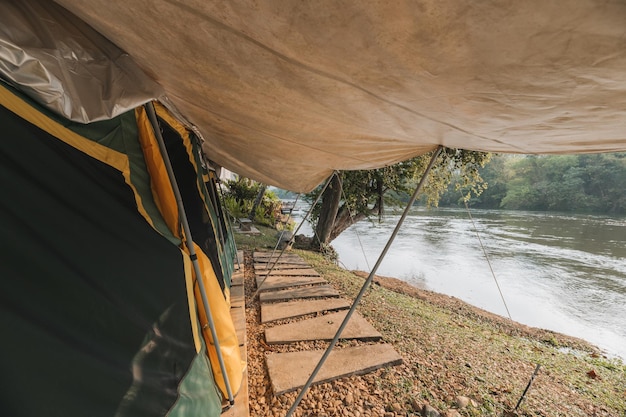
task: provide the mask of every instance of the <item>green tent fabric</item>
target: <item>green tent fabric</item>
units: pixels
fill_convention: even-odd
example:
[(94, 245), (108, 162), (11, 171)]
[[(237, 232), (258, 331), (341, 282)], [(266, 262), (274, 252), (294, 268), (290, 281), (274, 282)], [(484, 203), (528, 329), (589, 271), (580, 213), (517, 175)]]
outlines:
[(165, 121), (159, 120), (162, 134), (172, 166), (176, 174), (178, 183), (193, 239), (203, 250), (208, 255), (213, 266), (220, 266), (214, 270), (223, 291), (226, 286), (230, 287), (230, 277), (224, 267), (227, 261), (219, 256), (217, 238), (213, 226), (213, 217), (209, 212), (208, 207), (203, 200), (198, 187), (204, 189), (205, 185), (201, 177), (201, 173), (198, 173), (190, 161), (188, 153), (178, 134)]
[(119, 171), (75, 149), (1, 107), (0, 112), (3, 128), (0, 134), (0, 188), (4, 192), (0, 202), (0, 331), (3, 336), (3, 354), (0, 358), (0, 402), (6, 416), (162, 416), (191, 407), (209, 415), (219, 415), (221, 400), (213, 382), (209, 364), (203, 351), (196, 353), (190, 320), (182, 254), (179, 248), (149, 225), (137, 210), (134, 195)]

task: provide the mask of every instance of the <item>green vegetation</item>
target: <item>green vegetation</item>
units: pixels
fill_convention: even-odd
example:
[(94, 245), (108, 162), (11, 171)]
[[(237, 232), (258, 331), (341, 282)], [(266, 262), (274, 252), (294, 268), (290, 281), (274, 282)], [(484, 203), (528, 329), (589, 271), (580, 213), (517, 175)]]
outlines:
[[(404, 358), (404, 365), (380, 372), (378, 386), (407, 407), (416, 398), (429, 403), (443, 411), (453, 406), (452, 398), (456, 395), (464, 395), (477, 400), (478, 405), (462, 411), (463, 416), (501, 415), (515, 406), (536, 365), (541, 363), (541, 368), (530, 391), (518, 411), (519, 416), (595, 415), (610, 416), (622, 415), (626, 407), (626, 367), (622, 361), (607, 358), (592, 352), (590, 346), (581, 341), (558, 334), (530, 328), (480, 311), (451, 298), (422, 291), (417, 298), (389, 290), (383, 286), (374, 285), (366, 294), (358, 310), (382, 333), (386, 342), (392, 343)], [(364, 281), (350, 272), (339, 268), (318, 254), (308, 251), (296, 251), (330, 282), (349, 298), (354, 298)]]
[[(226, 181), (227, 189), (224, 196), (224, 205), (226, 210), (233, 220), (240, 218), (249, 218), (252, 211), (254, 210), (252, 218), (256, 224), (265, 225), (270, 227), (275, 226), (280, 217), (280, 213), (281, 201), (272, 190), (266, 190), (261, 184), (240, 176), (237, 180)], [(258, 206), (255, 207), (255, 200), (262, 189), (263, 195), (259, 202)]]
[[(590, 212), (612, 214), (626, 214), (626, 153), (614, 153), (612, 154), (598, 154), (541, 156), (534, 155), (522, 156), (497, 155), (479, 172), (489, 187), (480, 195), (472, 197), (469, 203), (472, 207), (494, 209)], [(462, 204), (460, 192), (450, 190), (442, 198), (440, 204), (448, 206)]]
[[(386, 206), (398, 206), (411, 193), (424, 174), (433, 153), (428, 153), (400, 163), (374, 170), (342, 171), (333, 178), (311, 216), (317, 238), (311, 242), (313, 247), (323, 247), (328, 244), (351, 225), (372, 216), (382, 216)], [(422, 192), (429, 204), (436, 205), (442, 194), (446, 192), (453, 179), (456, 191), (468, 199), (471, 194), (480, 195), (484, 188), (479, 169), (489, 161), (491, 154), (480, 152), (444, 148), (436, 160)], [(321, 186), (305, 197), (309, 202), (313, 202), (322, 190)]]
[(251, 234), (235, 233), (235, 240), (238, 250), (247, 250), (251, 251), (258, 250), (273, 250), (277, 243), (278, 239), (279, 231), (272, 227), (261, 225), (256, 226), (260, 233), (258, 234)]

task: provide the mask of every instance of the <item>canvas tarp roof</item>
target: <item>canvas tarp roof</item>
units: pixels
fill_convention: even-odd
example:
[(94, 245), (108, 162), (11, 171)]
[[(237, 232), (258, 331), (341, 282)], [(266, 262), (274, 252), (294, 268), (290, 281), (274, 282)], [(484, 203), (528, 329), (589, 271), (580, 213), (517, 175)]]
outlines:
[(320, 1), (281, 0), (220, 2), (155, 0), (148, 4), (118, 0), (61, 0), (57, 1), (125, 51), (148, 74), (162, 86), (167, 97), (203, 134), (207, 155), (221, 165), (250, 178), (296, 191), (310, 190), (334, 169), (360, 169), (384, 166), (433, 149), (436, 145), (494, 152), (539, 153), (605, 152), (626, 150), (626, 3), (620, 1), (570, 0), (557, 2), (505, 0), (501, 1), (403, 0), (381, 2), (376, 0)]

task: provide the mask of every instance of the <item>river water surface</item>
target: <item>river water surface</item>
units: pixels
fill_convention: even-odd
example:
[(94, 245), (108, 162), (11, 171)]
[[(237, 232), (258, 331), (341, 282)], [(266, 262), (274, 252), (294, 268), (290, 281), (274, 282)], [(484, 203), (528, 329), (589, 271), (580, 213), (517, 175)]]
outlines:
[[(525, 324), (556, 331), (588, 340), (612, 355), (626, 359), (626, 218), (532, 212), (471, 210), (471, 217), (466, 210), (448, 209), (413, 209), (376, 274), (399, 278), (415, 286), (457, 297), (471, 304), (506, 317), (508, 313), (494, 279), (495, 275), (512, 319)], [(340, 262), (347, 269), (371, 271), (400, 215), (387, 215), (382, 223), (360, 222), (345, 231), (332, 244), (338, 253)], [(493, 270), (492, 274), (487, 257)]]

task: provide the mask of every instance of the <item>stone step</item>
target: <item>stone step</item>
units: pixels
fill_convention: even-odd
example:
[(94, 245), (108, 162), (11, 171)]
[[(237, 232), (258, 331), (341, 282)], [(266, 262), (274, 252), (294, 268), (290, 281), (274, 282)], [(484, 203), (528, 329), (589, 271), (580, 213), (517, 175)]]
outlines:
[(318, 312), (323, 312), (350, 308), (350, 302), (342, 298), (332, 298), (334, 299), (312, 300), (302, 300), (287, 302), (261, 305), (261, 323), (267, 323), (282, 319), (299, 317), (305, 315)]
[(243, 270), (239, 271), (234, 271), (231, 277), (231, 286), (240, 286), (244, 285), (244, 275)]
[(239, 307), (244, 306), (245, 302), (244, 290), (244, 286), (242, 285), (238, 285), (236, 286), (232, 286), (230, 289), (230, 301), (231, 307)]
[(238, 250), (236, 255), (236, 259), (234, 259), (234, 266), (235, 272), (239, 270), (243, 271), (244, 263), (244, 251), (240, 250)]
[(259, 271), (273, 269), (273, 270), (290, 269), (307, 269), (311, 268), (310, 265), (304, 262), (300, 263), (295, 262), (285, 263), (276, 263), (275, 266), (273, 261), (268, 263), (264, 262), (255, 262), (254, 267), (255, 271)]
[(230, 311), (231, 317), (235, 326), (238, 341), (240, 346), (244, 346), (246, 342), (246, 327), (245, 308), (242, 306), (238, 306), (236, 307), (232, 307)]
[(335, 297), (339, 297), (339, 293), (334, 288), (329, 285), (323, 285), (321, 286), (294, 288), (269, 292), (260, 292), (259, 299), (261, 303), (275, 302), (295, 299), (306, 298)]
[[(348, 311), (340, 311), (309, 319), (277, 326), (265, 329), (265, 339), (268, 344), (283, 344), (301, 341), (322, 340), (332, 340), (340, 326)], [(383, 336), (356, 311), (350, 319), (341, 336), (341, 339), (356, 339), (368, 341), (380, 340)]]
[[(344, 377), (364, 374), (386, 366), (394, 366), (402, 363), (402, 357), (388, 344), (374, 344), (333, 350), (330, 354), (314, 380), (314, 384), (327, 382)], [(276, 396), (303, 387), (318, 363), (324, 352), (320, 350), (312, 351), (293, 352), (272, 354), (265, 356), (273, 391)]]
[[(305, 269), (288, 269), (272, 270), (269, 275), (278, 275), (289, 276), (287, 275), (296, 276), (320, 276), (318, 272), (311, 268), (307, 268)], [(268, 275), (269, 270), (255, 270), (255, 275)]]
[(268, 276), (256, 276), (257, 288), (260, 288), (260, 291), (266, 291), (282, 289), (293, 287), (306, 285), (321, 284), (327, 283), (327, 281), (320, 276), (289, 276), (272, 275)]
[(291, 262), (300, 263), (305, 261), (298, 255), (289, 253), (285, 253), (281, 256), (279, 251), (274, 254), (270, 252), (254, 252), (253, 257), (254, 262), (261, 262), (265, 263), (270, 262), (275, 262), (278, 258), (278, 263)]

